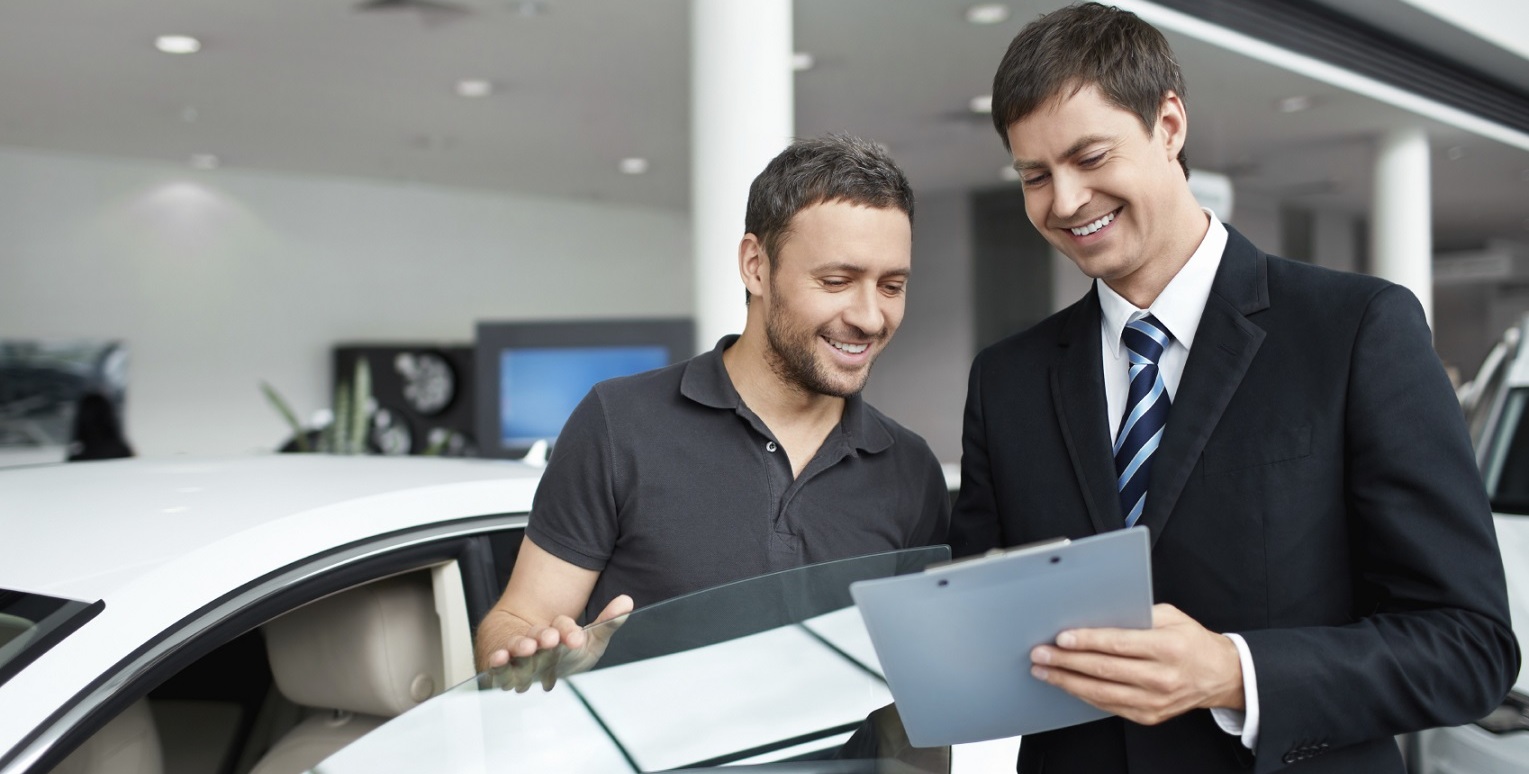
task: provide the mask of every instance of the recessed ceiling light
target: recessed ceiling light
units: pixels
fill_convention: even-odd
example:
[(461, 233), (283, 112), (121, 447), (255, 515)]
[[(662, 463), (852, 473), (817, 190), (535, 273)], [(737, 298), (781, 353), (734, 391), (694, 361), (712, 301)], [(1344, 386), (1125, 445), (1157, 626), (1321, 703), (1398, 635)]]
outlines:
[(794, 52), (791, 58), (791, 63), (793, 71), (802, 72), (810, 70), (814, 67), (815, 63), (813, 55), (807, 52)]
[(541, 16), (547, 14), (547, 8), (546, 3), (529, 0), (516, 3), (515, 8), (517, 15), (528, 18)]
[(1016, 182), (1020, 180), (1021, 176), (1017, 169), (1012, 166), (1006, 166), (1000, 168), (999, 175), (1001, 180), (1012, 182)]
[(1457, 161), (1463, 158), (1466, 154), (1465, 148), (1461, 146), (1457, 145), (1449, 147), (1446, 151), (1446, 157), (1452, 161)]
[(210, 170), (218, 168), (221, 163), (219, 157), (213, 154), (193, 154), (190, 158), (189, 162), (193, 168), (204, 170)]
[(1276, 104), (1277, 109), (1283, 113), (1292, 113), (1301, 112), (1310, 109), (1313, 105), (1313, 101), (1309, 96), (1301, 95), (1296, 95), (1280, 99)]
[(494, 87), (491, 81), (484, 79), (464, 79), (457, 82), (455, 89), (457, 95), (468, 98), (478, 98), (487, 96), (493, 93)]
[(193, 37), (185, 35), (163, 35), (156, 38), (155, 45), (159, 51), (170, 54), (188, 54), (197, 52), (202, 48), (199, 40)]
[(971, 99), (969, 106), (971, 112), (978, 114), (992, 114), (992, 95), (981, 95)]
[(648, 171), (649, 167), (649, 163), (646, 158), (638, 157), (623, 158), (619, 163), (619, 168), (622, 173), (630, 175), (641, 175)]
[(1005, 4), (997, 3), (986, 3), (970, 6), (966, 12), (966, 18), (968, 22), (978, 25), (990, 25), (1002, 23), (1008, 20), (1010, 13), (1009, 9)]

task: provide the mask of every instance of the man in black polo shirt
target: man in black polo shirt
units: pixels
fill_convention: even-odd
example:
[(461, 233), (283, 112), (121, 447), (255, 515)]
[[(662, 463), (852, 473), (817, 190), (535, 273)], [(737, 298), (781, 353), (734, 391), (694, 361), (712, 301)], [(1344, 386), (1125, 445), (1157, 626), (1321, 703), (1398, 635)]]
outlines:
[(479, 668), (497, 667), (560, 643), (579, 648), (585, 640), (574, 619), (605, 620), (653, 602), (738, 579), (812, 563), (945, 541), (950, 506), (941, 468), (925, 442), (864, 402), (860, 395), (872, 365), (902, 321), (911, 260), (912, 191), (906, 179), (882, 148), (854, 137), (833, 136), (796, 142), (773, 160), (752, 184), (738, 260), (749, 307), (744, 331), (685, 363), (595, 385), (566, 423), (536, 494), (529, 526), (507, 590), (477, 631)]

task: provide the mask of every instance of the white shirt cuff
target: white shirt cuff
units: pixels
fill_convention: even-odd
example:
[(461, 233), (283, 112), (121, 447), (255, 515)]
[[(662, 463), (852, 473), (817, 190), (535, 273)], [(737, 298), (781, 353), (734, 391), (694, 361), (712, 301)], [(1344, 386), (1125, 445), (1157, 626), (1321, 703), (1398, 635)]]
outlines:
[(1257, 743), (1260, 717), (1256, 677), (1252, 658), (1246, 642), (1240, 635), (1228, 632), (1225, 636), (1232, 641), (1238, 652), (1243, 680), (1245, 711), (1240, 711), (1224, 708), (1212, 708), (1211, 712), (1218, 726), (1226, 733), (1240, 736), (1241, 743), (1249, 750), (1254, 750)]

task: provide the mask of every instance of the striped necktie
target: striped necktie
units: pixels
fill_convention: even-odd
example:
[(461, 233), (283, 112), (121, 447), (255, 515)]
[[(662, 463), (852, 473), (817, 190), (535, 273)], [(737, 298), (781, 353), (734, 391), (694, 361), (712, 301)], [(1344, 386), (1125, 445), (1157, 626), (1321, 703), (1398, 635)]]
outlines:
[(1172, 338), (1154, 316), (1148, 315), (1127, 324), (1121, 336), (1129, 355), (1129, 386), (1126, 405), (1114, 447), (1114, 460), (1118, 477), (1117, 482), (1126, 527), (1134, 526), (1143, 513), (1151, 467), (1151, 458), (1160, 443), (1170, 406), (1170, 401), (1159, 371), (1158, 362)]

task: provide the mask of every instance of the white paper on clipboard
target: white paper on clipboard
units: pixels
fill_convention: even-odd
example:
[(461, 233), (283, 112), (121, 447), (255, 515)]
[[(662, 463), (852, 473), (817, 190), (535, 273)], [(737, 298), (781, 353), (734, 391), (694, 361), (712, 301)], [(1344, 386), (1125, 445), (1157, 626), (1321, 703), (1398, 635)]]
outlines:
[(919, 748), (968, 743), (1045, 731), (1107, 717), (1107, 713), (1031, 676), (1029, 652), (1037, 645), (1053, 642), (1059, 632), (1073, 628), (1150, 628), (1152, 595), (1148, 530), (1143, 526), (1078, 539), (1047, 542), (933, 567), (921, 573), (853, 583), (850, 591), (861, 613), (911, 743)]

